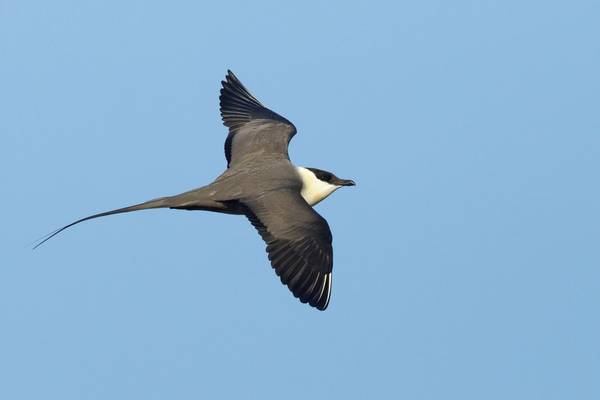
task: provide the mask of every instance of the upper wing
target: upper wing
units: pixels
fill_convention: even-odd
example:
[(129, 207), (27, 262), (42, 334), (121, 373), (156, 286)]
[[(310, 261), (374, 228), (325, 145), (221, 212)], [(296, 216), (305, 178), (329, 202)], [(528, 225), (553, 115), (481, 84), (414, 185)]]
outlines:
[(228, 166), (234, 164), (246, 156), (250, 156), (254, 154), (272, 154), (289, 158), (287, 150), (289, 142), (296, 132), (294, 125), (283, 117), (265, 107), (253, 96), (248, 91), (231, 71), (227, 72), (226, 81), (222, 81), (222, 88), (220, 92), (220, 110), (224, 125), (229, 128), (229, 133), (225, 143), (225, 150)]
[(329, 303), (331, 292), (333, 256), (332, 237), (327, 221), (316, 212), (297, 192), (290, 190), (283, 190), (270, 192), (256, 199), (240, 201), (246, 210), (246, 216), (255, 227), (267, 245), (268, 257), (276, 273), (292, 292), (303, 303), (307, 303), (321, 310), (325, 310)]

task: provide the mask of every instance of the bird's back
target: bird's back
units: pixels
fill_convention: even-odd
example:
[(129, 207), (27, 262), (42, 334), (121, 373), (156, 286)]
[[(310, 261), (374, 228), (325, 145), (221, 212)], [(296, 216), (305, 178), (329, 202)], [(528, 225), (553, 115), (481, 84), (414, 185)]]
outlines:
[(277, 157), (265, 156), (248, 159), (228, 169), (220, 176), (215, 181), (212, 185), (216, 190), (215, 199), (220, 201), (237, 200), (245, 198), (256, 198), (267, 192), (282, 190), (300, 192), (302, 188), (302, 182), (295, 168), (288, 159)]

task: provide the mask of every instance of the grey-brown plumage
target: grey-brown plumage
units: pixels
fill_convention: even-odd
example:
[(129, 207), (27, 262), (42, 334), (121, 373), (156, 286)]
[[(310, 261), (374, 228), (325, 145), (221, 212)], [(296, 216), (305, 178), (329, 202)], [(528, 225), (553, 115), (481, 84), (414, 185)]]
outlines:
[(94, 215), (78, 220), (50, 234), (39, 242), (36, 247), (73, 225), (91, 219), (114, 214), (154, 208), (166, 208), (192, 210), (201, 210), (245, 215), (260, 234), (265, 243), (271, 265), (281, 280), (300, 301), (322, 310), (326, 309), (330, 301), (333, 263), (332, 236), (328, 223), (311, 207), (340, 187), (354, 185), (353, 181), (340, 179), (326, 171), (292, 166), (288, 154), (288, 143), (296, 133), (294, 125), (285, 118), (263, 106), (241, 83), (229, 70), (226, 79), (222, 84), (220, 103), (221, 115), (225, 126), (230, 129), (225, 144), (227, 167), (226, 171), (209, 185), (177, 195), (160, 198), (136, 205)]

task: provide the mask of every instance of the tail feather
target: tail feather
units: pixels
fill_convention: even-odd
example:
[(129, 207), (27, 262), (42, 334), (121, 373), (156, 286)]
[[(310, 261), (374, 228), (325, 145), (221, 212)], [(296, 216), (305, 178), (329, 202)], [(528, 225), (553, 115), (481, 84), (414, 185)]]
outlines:
[(36, 249), (44, 243), (68, 228), (85, 221), (101, 217), (117, 214), (131, 212), (140, 210), (160, 208), (166, 208), (170, 207), (170, 197), (162, 197), (135, 205), (118, 209), (96, 214), (80, 219), (58, 229), (39, 239), (32, 249)]

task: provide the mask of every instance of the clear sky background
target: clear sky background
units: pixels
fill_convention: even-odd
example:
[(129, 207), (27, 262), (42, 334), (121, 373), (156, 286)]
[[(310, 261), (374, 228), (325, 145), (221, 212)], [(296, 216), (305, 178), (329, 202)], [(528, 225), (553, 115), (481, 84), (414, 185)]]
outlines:
[[(539, 1), (267, 2), (30, 1), (0, 0), (0, 176), (1, 180), (0, 347), (0, 399), (308, 399), (600, 399), (600, 5), (595, 1)], [(316, 208), (332, 225), (335, 254), (333, 297), (328, 311), (319, 312), (297, 302), (279, 282), (268, 263), (262, 241), (245, 218), (198, 212), (159, 210), (116, 216), (79, 225), (32, 252), (30, 243), (43, 234), (83, 216), (202, 186), (224, 170), (223, 144), (226, 134), (218, 113), (218, 89), (228, 67), (263, 102), (295, 123), (299, 132), (289, 148), (293, 163), (326, 169), (359, 184), (339, 191)]]

